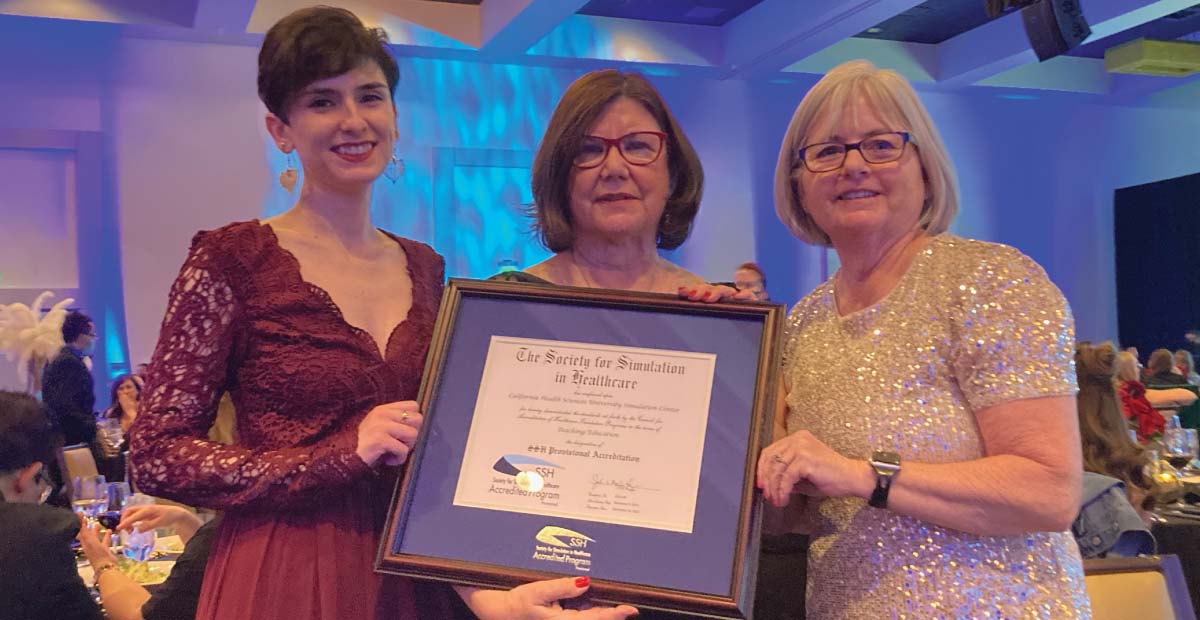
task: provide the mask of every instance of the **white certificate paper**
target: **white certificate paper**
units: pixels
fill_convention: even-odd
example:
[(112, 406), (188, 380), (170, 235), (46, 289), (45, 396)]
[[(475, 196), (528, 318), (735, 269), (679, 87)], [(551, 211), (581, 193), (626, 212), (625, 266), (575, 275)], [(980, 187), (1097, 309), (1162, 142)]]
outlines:
[(508, 337), (492, 336), (454, 498), (454, 505), (585, 520), (688, 533), (692, 532), (716, 357), (712, 354)]

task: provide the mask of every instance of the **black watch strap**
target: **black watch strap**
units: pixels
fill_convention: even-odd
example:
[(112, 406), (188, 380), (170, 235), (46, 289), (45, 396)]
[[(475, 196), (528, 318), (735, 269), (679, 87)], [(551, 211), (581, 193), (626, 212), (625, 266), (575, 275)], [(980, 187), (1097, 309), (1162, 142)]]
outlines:
[(888, 498), (891, 484), (893, 480), (893, 476), (876, 475), (876, 485), (868, 502), (869, 506), (882, 509), (887, 507)]

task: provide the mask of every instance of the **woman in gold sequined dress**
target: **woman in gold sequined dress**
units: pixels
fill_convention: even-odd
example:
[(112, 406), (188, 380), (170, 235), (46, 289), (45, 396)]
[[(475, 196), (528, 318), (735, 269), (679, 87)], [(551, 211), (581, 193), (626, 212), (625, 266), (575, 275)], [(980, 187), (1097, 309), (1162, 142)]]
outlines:
[(843, 267), (794, 307), (786, 331), (784, 386), (777, 422), (777, 441), (762, 451), (757, 482), (773, 507), (788, 507), (811, 536), (807, 611), (809, 619), (948, 618), (1090, 618), (1079, 553), (1068, 529), (1078, 510), (1082, 467), (1074, 402), (1073, 319), (1065, 299), (1036, 263), (1011, 247), (960, 238), (945, 233), (957, 209), (955, 174), (931, 119), (909, 84), (897, 74), (858, 60), (832, 70), (805, 96), (788, 127), (776, 171), (776, 206), (781, 219), (802, 240), (835, 248)]

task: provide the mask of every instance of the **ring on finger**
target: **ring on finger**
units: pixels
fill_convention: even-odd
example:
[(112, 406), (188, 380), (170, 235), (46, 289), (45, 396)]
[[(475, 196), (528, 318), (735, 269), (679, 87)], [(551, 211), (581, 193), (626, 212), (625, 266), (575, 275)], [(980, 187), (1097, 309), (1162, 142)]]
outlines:
[(410, 417), (409, 412), (406, 411), (402, 413), (401, 419), (403, 422), (407, 422), (409, 418)]

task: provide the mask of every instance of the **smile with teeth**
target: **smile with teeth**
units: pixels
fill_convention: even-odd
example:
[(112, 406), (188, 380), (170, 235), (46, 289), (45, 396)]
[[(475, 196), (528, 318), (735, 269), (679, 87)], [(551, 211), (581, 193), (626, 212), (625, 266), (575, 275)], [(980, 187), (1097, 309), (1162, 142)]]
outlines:
[(850, 200), (873, 197), (879, 195), (878, 192), (867, 190), (855, 190), (838, 195), (839, 200)]
[(354, 143), (352, 144), (344, 144), (336, 146), (332, 150), (339, 155), (350, 156), (359, 156), (364, 155), (370, 152), (374, 145), (371, 143)]

